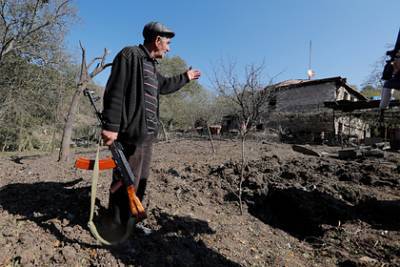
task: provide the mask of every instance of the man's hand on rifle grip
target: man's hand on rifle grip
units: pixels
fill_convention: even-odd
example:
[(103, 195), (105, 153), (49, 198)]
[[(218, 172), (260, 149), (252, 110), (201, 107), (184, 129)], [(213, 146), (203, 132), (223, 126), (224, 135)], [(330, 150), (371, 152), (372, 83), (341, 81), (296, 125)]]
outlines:
[(103, 129), (101, 133), (102, 138), (105, 144), (105, 145), (109, 146), (110, 145), (116, 140), (118, 136), (118, 132), (114, 132), (106, 130)]

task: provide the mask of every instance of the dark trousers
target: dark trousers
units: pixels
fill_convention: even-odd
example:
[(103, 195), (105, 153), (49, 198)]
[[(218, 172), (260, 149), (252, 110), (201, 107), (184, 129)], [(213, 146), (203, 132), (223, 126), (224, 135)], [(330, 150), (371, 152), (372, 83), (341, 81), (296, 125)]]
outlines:
[[(150, 168), (154, 138), (149, 136), (149, 137), (145, 139), (143, 143), (139, 145), (126, 144), (122, 143), (124, 149), (124, 153), (128, 161), (133, 173), (137, 179), (135, 184), (136, 190), (136, 194), (141, 201), (143, 201), (147, 185), (147, 180), (149, 176), (150, 172)], [(125, 222), (129, 217), (129, 207), (127, 194), (126, 189), (123, 185), (115, 192), (110, 194), (110, 199), (109, 204), (110, 208), (114, 214), (119, 214), (121, 222)], [(112, 186), (118, 178), (119, 173), (116, 169), (113, 172), (113, 179)], [(115, 210), (118, 208), (118, 211)]]

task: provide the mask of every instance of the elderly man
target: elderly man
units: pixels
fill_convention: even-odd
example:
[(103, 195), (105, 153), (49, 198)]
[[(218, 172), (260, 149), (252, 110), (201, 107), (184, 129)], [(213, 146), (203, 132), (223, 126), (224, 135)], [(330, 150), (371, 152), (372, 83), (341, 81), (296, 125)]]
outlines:
[[(158, 59), (162, 59), (170, 49), (170, 41), (176, 34), (164, 25), (158, 22), (150, 22), (144, 26), (143, 33), (144, 41), (143, 45), (127, 47), (123, 48), (114, 59), (110, 76), (105, 89), (102, 115), (104, 122), (102, 137), (106, 145), (111, 145), (116, 139), (123, 144), (125, 154), (136, 177), (140, 178), (137, 190), (137, 196), (143, 200), (149, 175), (149, 171), (152, 153), (152, 145), (158, 133), (159, 117), (159, 95), (173, 93), (192, 80), (198, 79), (201, 75), (200, 71), (190, 69), (183, 73), (172, 77), (165, 77), (158, 73), (157, 68)], [(127, 198), (125, 190), (121, 188), (110, 197), (110, 206), (116, 220), (122, 223), (127, 221), (129, 215)], [(115, 171), (113, 176), (118, 175)]]

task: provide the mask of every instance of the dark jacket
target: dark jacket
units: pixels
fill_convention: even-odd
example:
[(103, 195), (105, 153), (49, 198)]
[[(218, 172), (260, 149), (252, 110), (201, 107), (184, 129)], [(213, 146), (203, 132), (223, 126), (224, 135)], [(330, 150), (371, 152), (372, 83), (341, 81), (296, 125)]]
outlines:
[[(125, 143), (138, 144), (142, 143), (148, 132), (145, 118), (143, 72), (143, 58), (147, 56), (141, 47), (137, 46), (123, 48), (114, 59), (110, 76), (107, 83), (104, 95), (102, 117), (104, 122), (103, 129), (120, 133), (117, 138)], [(158, 84), (158, 92), (157, 96), (159, 99), (159, 94), (168, 94), (176, 91), (190, 81), (185, 73), (176, 76), (165, 78), (157, 72)]]

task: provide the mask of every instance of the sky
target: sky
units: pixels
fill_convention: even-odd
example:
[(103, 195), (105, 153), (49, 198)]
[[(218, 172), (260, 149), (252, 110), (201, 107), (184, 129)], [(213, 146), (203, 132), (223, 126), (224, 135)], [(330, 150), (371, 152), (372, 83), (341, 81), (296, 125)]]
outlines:
[[(306, 73), (309, 65), (309, 48), (312, 41), (311, 67), (316, 73), (314, 79), (319, 79), (337, 76), (347, 78), (347, 82), (360, 88), (366, 81), (376, 64), (394, 44), (400, 27), (400, 0), (221, 0), (182, 1), (176, 0), (165, 1), (107, 0), (74, 0), (80, 19), (71, 29), (67, 37), (67, 47), (78, 63), (80, 59), (79, 39), (86, 48), (89, 59), (100, 56), (105, 48), (109, 49), (108, 63), (125, 46), (141, 44), (143, 40), (142, 34), (143, 26), (150, 21), (159, 21), (175, 31), (176, 35), (173, 39), (169, 56), (179, 56), (191, 66), (202, 71), (202, 76), (199, 81), (206, 89), (213, 90), (212, 80), (214, 71), (222, 62), (236, 62), (238, 75), (244, 73), (245, 66), (252, 64), (258, 65), (264, 62), (263, 82), (268, 82), (273, 76), (275, 82), (293, 79), (307, 79)], [(109, 68), (94, 79), (100, 85), (106, 84), (109, 73)]]

